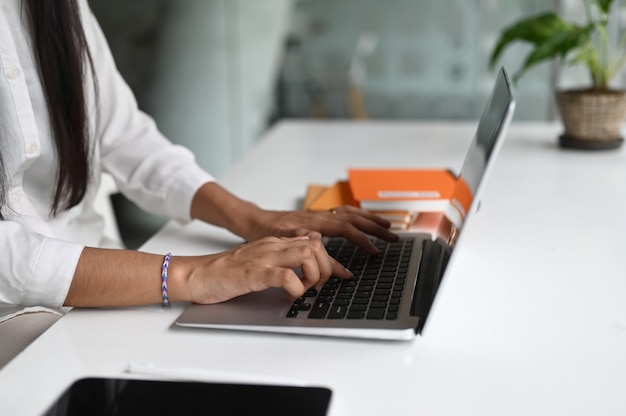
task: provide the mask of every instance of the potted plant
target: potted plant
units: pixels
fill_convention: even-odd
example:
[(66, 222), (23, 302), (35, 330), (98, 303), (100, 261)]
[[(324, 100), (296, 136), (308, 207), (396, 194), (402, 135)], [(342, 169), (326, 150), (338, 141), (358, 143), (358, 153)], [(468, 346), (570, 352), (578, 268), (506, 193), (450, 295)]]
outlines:
[(504, 50), (514, 42), (528, 42), (532, 48), (518, 72), (513, 76), (514, 80), (518, 80), (528, 69), (541, 62), (554, 59), (565, 65), (585, 65), (591, 77), (591, 86), (565, 90), (556, 90), (556, 100), (566, 132), (560, 137), (560, 144), (564, 147), (590, 149), (607, 149), (620, 147), (623, 142), (621, 131), (623, 123), (626, 118), (626, 91), (612, 88), (609, 84), (626, 64), (626, 37), (622, 36), (619, 42), (612, 42), (609, 30), (609, 24), (614, 0), (583, 0), (586, 13), (586, 23), (580, 24), (563, 19), (554, 12), (548, 12), (525, 18), (503, 29), (490, 58), (490, 66), (494, 67)]

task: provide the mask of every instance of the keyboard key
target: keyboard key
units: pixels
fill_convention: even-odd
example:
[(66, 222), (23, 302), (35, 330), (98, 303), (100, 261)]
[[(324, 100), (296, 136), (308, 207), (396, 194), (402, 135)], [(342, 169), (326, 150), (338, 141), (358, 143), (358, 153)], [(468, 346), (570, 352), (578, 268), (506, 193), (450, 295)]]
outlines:
[(346, 318), (349, 319), (363, 319), (365, 316), (365, 312), (359, 311), (354, 311), (350, 310), (347, 315)]
[(385, 315), (385, 310), (383, 309), (371, 309), (367, 312), (366, 317), (366, 319), (375, 320), (383, 319)]
[(330, 306), (330, 302), (319, 301), (317, 302), (316, 302), (313, 308), (310, 312), (308, 316), (308, 318), (313, 319), (323, 319), (326, 315)]
[(366, 287), (359, 287), (354, 293), (354, 297), (369, 297), (373, 291), (373, 287), (369, 286), (364, 286)]
[(329, 311), (328, 316), (329, 319), (343, 319), (346, 314), (348, 310), (347, 306), (333, 304)]

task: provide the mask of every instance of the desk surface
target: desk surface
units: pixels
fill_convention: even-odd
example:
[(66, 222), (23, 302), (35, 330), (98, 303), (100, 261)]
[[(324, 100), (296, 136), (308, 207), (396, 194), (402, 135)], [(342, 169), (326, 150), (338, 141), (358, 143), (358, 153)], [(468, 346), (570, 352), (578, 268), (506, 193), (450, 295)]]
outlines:
[[(0, 372), (0, 401), (3, 415), (39, 415), (69, 382), (86, 375), (123, 376), (130, 361), (143, 361), (163, 365), (269, 374), (330, 387), (334, 392), (331, 415), (401, 415), (414, 408), (427, 415), (556, 415), (626, 415), (626, 254), (621, 233), (626, 229), (626, 158), (625, 150), (595, 153), (557, 149), (558, 125), (514, 124), (483, 195), (481, 209), (465, 229), (466, 234), (421, 337), (412, 342), (389, 342), (181, 329), (172, 326), (184, 303), (165, 310), (158, 306), (104, 310), (72, 310)], [(329, 184), (345, 176), (347, 166), (423, 166), (460, 168), (475, 127), (474, 123), (332, 123), (287, 122), (272, 130), (246, 157), (223, 177), (221, 182), (236, 193), (267, 208), (296, 208), (307, 183)], [(182, 226), (171, 221), (141, 249), (146, 251), (197, 254), (226, 249), (240, 241), (223, 230), (195, 222)]]

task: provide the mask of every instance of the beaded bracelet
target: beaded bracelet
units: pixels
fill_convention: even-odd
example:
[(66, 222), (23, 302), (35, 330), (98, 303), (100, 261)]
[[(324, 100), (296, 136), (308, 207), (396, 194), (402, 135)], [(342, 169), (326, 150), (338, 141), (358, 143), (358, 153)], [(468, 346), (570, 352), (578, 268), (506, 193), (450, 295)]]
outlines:
[(167, 284), (168, 276), (168, 270), (169, 264), (171, 257), (171, 253), (166, 253), (162, 266), (161, 279), (161, 289), (163, 302), (163, 306), (170, 306), (170, 301), (169, 301)]

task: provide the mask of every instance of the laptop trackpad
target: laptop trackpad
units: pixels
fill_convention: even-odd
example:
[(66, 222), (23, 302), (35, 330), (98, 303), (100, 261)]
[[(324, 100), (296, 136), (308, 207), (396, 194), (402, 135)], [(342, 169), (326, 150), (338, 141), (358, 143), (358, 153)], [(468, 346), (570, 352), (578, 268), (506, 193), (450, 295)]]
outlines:
[(175, 322), (180, 325), (198, 325), (202, 326), (214, 324), (259, 324), (268, 325), (277, 320), (284, 319), (292, 304), (283, 288), (271, 288), (266, 290), (243, 295), (219, 304), (205, 305), (191, 304)]

